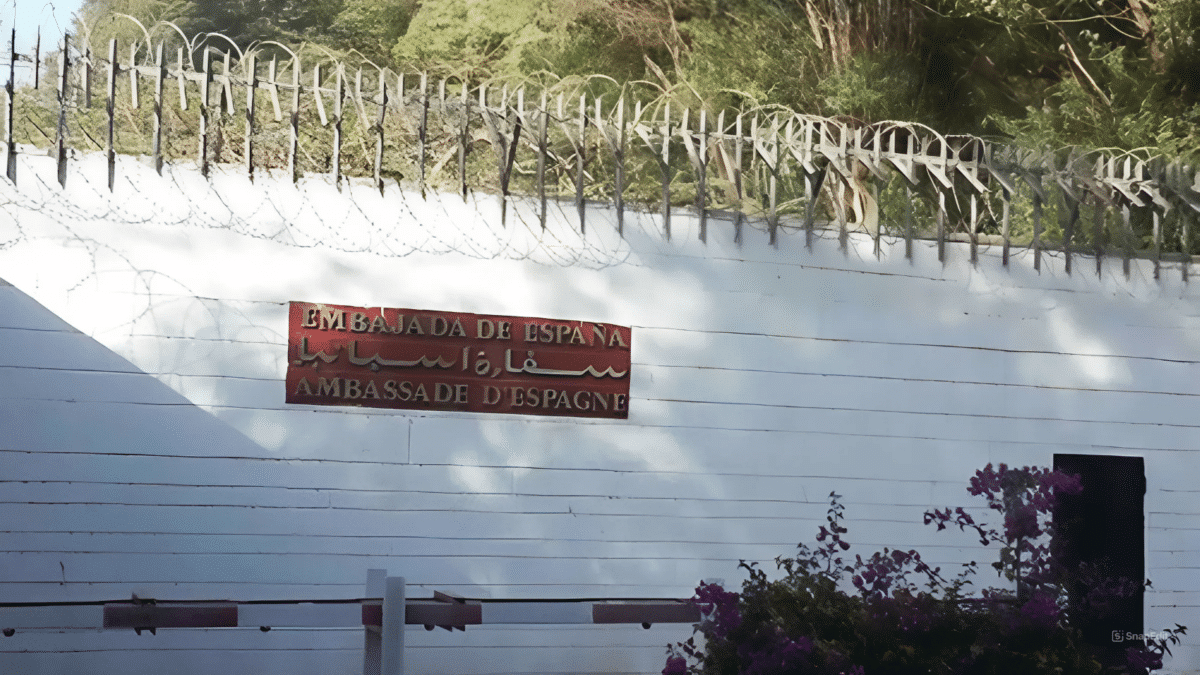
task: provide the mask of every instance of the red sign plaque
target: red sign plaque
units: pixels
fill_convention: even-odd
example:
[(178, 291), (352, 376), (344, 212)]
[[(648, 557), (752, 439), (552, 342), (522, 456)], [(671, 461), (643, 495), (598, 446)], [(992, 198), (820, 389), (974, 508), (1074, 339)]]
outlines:
[(369, 406), (392, 408), (615, 418), (628, 418), (631, 331), (629, 327), (587, 322), (404, 309), (355, 307), (294, 302), (290, 304), (286, 402), (302, 404)]

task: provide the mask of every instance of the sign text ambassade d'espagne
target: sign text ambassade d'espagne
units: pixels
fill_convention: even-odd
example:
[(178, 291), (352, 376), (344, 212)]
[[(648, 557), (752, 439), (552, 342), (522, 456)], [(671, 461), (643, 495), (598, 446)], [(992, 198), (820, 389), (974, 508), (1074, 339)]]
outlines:
[(420, 310), (358, 307), (294, 302), (290, 304), (286, 402), (299, 404), (352, 405), (393, 408), (618, 418), (628, 418), (631, 328), (611, 324)]

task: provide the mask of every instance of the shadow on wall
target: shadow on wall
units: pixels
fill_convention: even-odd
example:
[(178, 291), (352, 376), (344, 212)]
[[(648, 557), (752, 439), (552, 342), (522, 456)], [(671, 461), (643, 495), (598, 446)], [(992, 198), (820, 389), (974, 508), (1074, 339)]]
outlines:
[[(5, 473), (3, 513), (14, 529), (6, 539), (6, 555), (5, 593), (13, 600), (94, 599), (92, 584), (121, 583), (125, 589), (152, 597), (158, 583), (169, 581), (154, 572), (163, 550), (141, 549), (137, 543), (112, 552), (86, 537), (131, 531), (165, 534), (182, 529), (200, 531), (215, 525), (186, 515), (170, 500), (164, 501), (164, 486), (172, 486), (179, 503), (203, 491), (188, 487), (217, 482), (218, 465), (243, 461), (242, 473), (269, 473), (278, 469), (263, 467), (264, 451), (259, 445), (103, 345), (81, 333), (15, 287), (0, 284), (0, 350), (5, 400), (0, 409), (0, 428), (5, 429), (1, 450), (15, 460)], [(177, 565), (172, 581), (186, 580), (198, 569), (186, 563)], [(123, 562), (113, 564), (115, 552), (124, 553)]]

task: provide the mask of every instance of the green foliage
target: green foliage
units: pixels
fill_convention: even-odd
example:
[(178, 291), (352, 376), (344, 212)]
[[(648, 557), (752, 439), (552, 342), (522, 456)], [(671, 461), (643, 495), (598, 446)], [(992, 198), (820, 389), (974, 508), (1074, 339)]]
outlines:
[(920, 82), (912, 60), (902, 55), (879, 56), (864, 54), (854, 58), (848, 66), (821, 80), (817, 87), (821, 103), (820, 114), (832, 116), (847, 116), (859, 119), (875, 121), (887, 119), (908, 120), (918, 118), (920, 111), (916, 104), (920, 88)]
[[(646, 74), (643, 50), (629, 41), (613, 28), (592, 15), (584, 13), (578, 16), (566, 27), (557, 30), (552, 26), (527, 28), (515, 42), (519, 50), (505, 62), (513, 74), (524, 75), (545, 71), (561, 78), (585, 77), (599, 73), (622, 83), (643, 78)], [(657, 54), (655, 60), (662, 60)]]
[(240, 0), (236, 2), (229, 0), (192, 0), (190, 11), (180, 23), (185, 33), (219, 32), (244, 49), (256, 41), (272, 40), (288, 43), (300, 42), (308, 39), (321, 41), (341, 9), (342, 0)]
[(393, 48), (402, 36), (406, 34), (419, 5), (418, 0), (345, 0), (343, 7), (334, 19), (329, 30), (332, 42), (342, 49), (355, 49), (379, 65), (388, 65), (391, 61)]
[[(115, 38), (122, 46), (134, 43), (145, 43), (145, 31), (151, 31), (155, 39), (174, 38), (163, 32), (157, 32), (153, 30), (163, 22), (185, 20), (196, 10), (189, 0), (85, 0), (75, 19), (73, 43), (77, 45), (86, 43), (95, 55), (106, 55), (109, 41)], [(136, 21), (132, 21), (127, 17), (133, 17)]]
[(745, 3), (733, 20), (726, 16), (717, 16), (709, 20), (694, 20), (687, 23), (686, 30), (690, 39), (691, 51), (682, 68), (687, 82), (701, 92), (714, 108), (744, 108), (777, 103), (816, 114), (812, 107), (820, 101), (810, 84), (820, 80), (823, 59), (800, 15), (774, 6)]
[(398, 40), (393, 49), (393, 57), (399, 63), (427, 70), (475, 78), (497, 74), (499, 63), (520, 59), (525, 46), (542, 38), (538, 20), (545, 10), (542, 2), (535, 0), (444, 0), (423, 4), (413, 17), (406, 33)]
[(546, 72), (559, 79), (600, 74), (619, 82), (647, 80), (694, 106), (702, 102), (711, 109), (782, 105), (805, 113), (848, 116), (865, 121), (899, 119), (926, 124), (942, 132), (998, 135), (1028, 146), (1154, 147), (1169, 155), (1191, 153), (1200, 139), (1200, 5), (1192, 0), (1128, 0), (1118, 3), (1092, 0), (880, 0), (849, 3), (825, 0), (278, 0), (86, 0), (81, 15), (95, 52), (112, 36), (138, 40), (142, 29), (114, 14), (132, 14), (148, 29), (163, 20), (175, 21), (188, 33), (220, 30), (244, 48), (254, 41), (315, 42), (345, 54), (353, 49), (379, 65), (428, 70), (440, 76), (521, 80)]

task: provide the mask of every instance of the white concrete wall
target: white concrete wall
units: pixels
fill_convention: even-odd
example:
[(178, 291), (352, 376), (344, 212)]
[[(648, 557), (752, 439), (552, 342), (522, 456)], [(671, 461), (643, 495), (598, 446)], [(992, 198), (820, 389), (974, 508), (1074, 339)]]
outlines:
[[(914, 262), (903, 259), (903, 242), (890, 242), (879, 262), (860, 239), (844, 255), (830, 238), (805, 251), (802, 234), (784, 234), (772, 249), (759, 223), (735, 246), (730, 223), (710, 220), (708, 244), (697, 242), (695, 220), (676, 215), (672, 242), (663, 241), (653, 216), (630, 214), (621, 240), (609, 210), (593, 207), (580, 237), (571, 205), (554, 206), (545, 232), (526, 204), (511, 208), (502, 227), (493, 197), (430, 196), (306, 182), (300, 186), (219, 174), (210, 185), (182, 166), (164, 177), (121, 157), (116, 195), (109, 196), (97, 157), (73, 165), (67, 191), (57, 189), (48, 160), (25, 157), (18, 189), (0, 182), (0, 276), (15, 287), (0, 290), (0, 596), (10, 600), (282, 598), (358, 597), (370, 567), (407, 576), (414, 597), (439, 589), (480, 597), (687, 597), (702, 577), (739, 581), (738, 559), (768, 561), (810, 538), (823, 520), (830, 490), (845, 495), (853, 555), (886, 546), (916, 547), (935, 565), (995, 559), (967, 536), (920, 525), (929, 506), (980, 506), (964, 491), (968, 477), (986, 462), (1050, 465), (1054, 452), (1142, 455), (1147, 469), (1147, 631), (1184, 623), (1200, 630), (1200, 421), (1200, 292), (1169, 268), (1157, 282), (1144, 261), (1127, 281), (1112, 260), (1098, 279), (1090, 259), (1066, 276), (1061, 258), (1046, 257), (1040, 275), (1024, 251), (1005, 269), (993, 249), (972, 268), (964, 245), (952, 244), (944, 266), (930, 243), (918, 243)], [(634, 326), (629, 420), (585, 420), (284, 405), (289, 300), (578, 319)], [(24, 632), (0, 641), (0, 672), (351, 673), (361, 670), (361, 631), (176, 630), (138, 637), (126, 632)], [(688, 626), (656, 626), (647, 632), (635, 627), (479, 627), (460, 633), (409, 631), (411, 673), (658, 672), (668, 643), (688, 637)], [(1200, 669), (1200, 642), (1192, 635), (1170, 663), (1178, 673)]]

